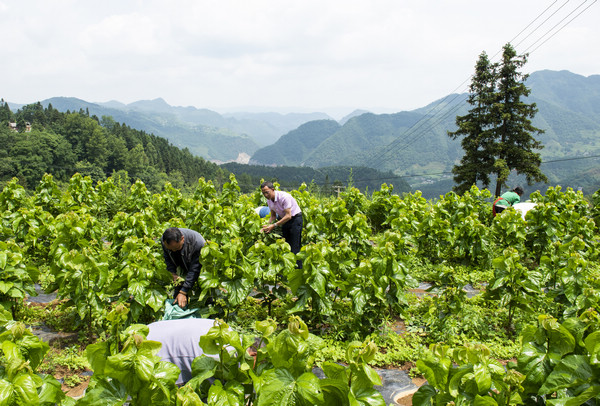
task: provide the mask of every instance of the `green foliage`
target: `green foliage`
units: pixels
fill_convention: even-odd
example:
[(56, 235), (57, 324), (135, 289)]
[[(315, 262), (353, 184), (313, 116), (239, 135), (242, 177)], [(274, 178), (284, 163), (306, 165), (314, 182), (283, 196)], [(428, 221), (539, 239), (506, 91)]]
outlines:
[(0, 403), (8, 405), (50, 405), (59, 404), (65, 397), (58, 382), (53, 377), (41, 375), (36, 372), (49, 348), (47, 344), (37, 338), (21, 323), (10, 321), (2, 325), (0, 336), (0, 350), (2, 354), (0, 365)]
[(505, 370), (504, 366), (495, 359), (490, 358), (490, 352), (485, 346), (475, 345), (467, 345), (453, 349), (443, 345), (432, 345), (423, 357), (417, 361), (417, 366), (424, 375), (428, 383), (420, 387), (418, 391), (413, 395), (413, 405), (445, 405), (451, 402), (455, 404), (476, 404), (505, 405), (522, 404), (520, 393), (522, 389), (521, 384), (525, 377), (514, 369)]
[[(423, 344), (437, 341), (465, 346), (474, 340), (490, 344), (488, 356), (513, 356), (517, 351), (509, 339), (543, 312), (558, 318), (569, 329), (568, 317), (593, 318), (588, 309), (599, 307), (598, 229), (592, 219), (592, 209), (580, 193), (551, 188), (547, 195), (531, 194), (537, 205), (524, 219), (512, 209), (492, 218), (490, 214), (491, 192), (474, 187), (461, 196), (453, 192), (429, 202), (418, 193), (398, 196), (387, 186), (370, 198), (353, 188), (338, 198), (317, 198), (306, 185), (292, 192), (305, 214), (304, 245), (296, 256), (278, 234), (260, 234), (261, 220), (254, 211), (261, 195), (244, 195), (236, 178), (232, 177), (218, 190), (211, 181), (200, 179), (192, 196), (167, 183), (162, 193), (152, 194), (140, 180), (131, 185), (110, 179), (95, 185), (89, 177), (75, 175), (62, 190), (52, 176), (46, 176), (32, 196), (13, 179), (0, 194), (2, 246), (0, 264), (0, 290), (8, 295), (6, 307), (33, 293), (36, 281), (65, 300), (62, 305), (44, 312), (44, 320), (100, 336), (107, 341), (89, 347), (91, 366), (103, 376), (90, 385), (90, 405), (101, 397), (118, 403), (128, 394), (142, 402), (170, 403), (178, 399), (232, 401), (256, 392), (258, 402), (269, 403), (276, 397), (309, 403), (332, 402), (331, 397), (339, 397), (341, 404), (379, 402), (370, 391), (376, 376), (359, 365), (409, 362), (420, 356)], [(197, 288), (190, 296), (190, 305), (201, 309), (201, 314), (226, 317), (228, 323), (256, 333), (266, 345), (256, 364), (231, 342), (254, 341), (234, 336), (224, 325), (215, 330), (213, 348), (219, 348), (223, 364), (200, 360), (198, 376), (218, 377), (220, 384), (210, 385), (203, 377), (193, 389), (174, 389), (170, 380), (160, 381), (161, 367), (152, 344), (141, 344), (140, 328), (132, 324), (157, 320), (174, 283), (164, 264), (159, 240), (164, 229), (172, 224), (199, 230), (208, 240), (201, 254), (202, 269)], [(307, 366), (324, 360), (325, 354), (349, 364), (343, 369), (328, 364), (327, 378), (340, 381), (317, 384)], [(386, 325), (402, 317), (414, 346), (395, 335), (389, 335), (385, 345)], [(338, 347), (328, 352), (311, 333), (347, 342), (358, 341), (347, 354)], [(434, 286), (419, 297), (410, 292), (420, 280)], [(274, 334), (290, 315), (295, 316), (288, 333)], [(469, 298), (465, 290), (468, 284), (486, 292)], [(271, 315), (276, 321), (253, 326), (250, 318), (261, 319)], [(369, 339), (385, 349), (371, 357)], [(229, 346), (240, 350), (228, 356), (221, 350)], [(588, 330), (598, 329), (599, 322), (588, 321)], [(26, 311), (16, 311), (17, 316), (32, 319)], [(296, 269), (296, 259), (303, 259), (303, 269)], [(460, 381), (468, 393), (475, 386)], [(107, 373), (107, 358), (113, 361)]]
[(89, 368), (89, 363), (78, 346), (73, 345), (62, 350), (63, 351), (53, 348), (46, 354), (42, 365), (40, 368), (49, 372), (53, 371), (58, 367), (66, 368), (69, 372), (79, 372)]
[(105, 182), (107, 176), (115, 172), (125, 171), (135, 179), (143, 179), (151, 190), (159, 191), (166, 182), (178, 181), (183, 186), (191, 186), (200, 175), (222, 180), (225, 172), (216, 165), (191, 154), (189, 150), (182, 150), (172, 145), (165, 139), (113, 122), (105, 121), (102, 127), (95, 118), (82, 111), (78, 113), (60, 113), (50, 105), (44, 109), (39, 102), (32, 105), (25, 106), (14, 115), (17, 122), (31, 122), (34, 129), (30, 133), (4, 132), (0, 133), (0, 143), (3, 157), (0, 163), (0, 180), (7, 180), (17, 176), (27, 188), (33, 190), (45, 173), (51, 173), (58, 181), (66, 181), (77, 172), (95, 182)]
[(508, 248), (504, 250), (503, 254), (492, 261), (495, 272), (490, 284), (486, 290), (486, 294), (489, 299), (498, 301), (500, 307), (508, 308), (508, 316), (506, 324), (507, 328), (511, 330), (514, 314), (517, 309), (532, 314), (536, 308), (536, 304), (542, 296), (542, 284), (543, 286), (542, 274), (538, 271), (527, 269), (521, 261), (521, 257), (518, 251), (513, 248)]
[(465, 153), (460, 163), (453, 168), (456, 192), (463, 193), (472, 186), (481, 182), (486, 189), (490, 183), (490, 175), (494, 175), (496, 179), (495, 195), (499, 196), (502, 187), (506, 185), (510, 173), (513, 169), (526, 176), (528, 183), (547, 181), (546, 177), (539, 169), (541, 162), (540, 154), (533, 151), (544, 146), (533, 136), (544, 132), (533, 126), (531, 120), (538, 111), (535, 103), (527, 104), (521, 100), (529, 95), (531, 91), (523, 84), (527, 77), (518, 71), (527, 62), (527, 56), (518, 56), (511, 44), (506, 44), (503, 49), (502, 62), (492, 64), (484, 51), (477, 62), (471, 86), (468, 102), (472, 107), (467, 115), (455, 117), (458, 130), (447, 134), (454, 139), (462, 137), (461, 144)]
[[(366, 364), (373, 361), (377, 348), (373, 342), (353, 342), (348, 345), (346, 355), (349, 365), (345, 367), (334, 363), (323, 363), (323, 369), (327, 377), (321, 381), (312, 373), (316, 352), (325, 345), (322, 340), (308, 332), (306, 324), (296, 317), (290, 317), (288, 328), (276, 333), (276, 324), (269, 320), (257, 323), (256, 328), (260, 335), (256, 358), (252, 359), (245, 350), (255, 341), (247, 336), (239, 337), (237, 333), (231, 331), (225, 323), (219, 321), (199, 343), (205, 354), (219, 354), (218, 360), (205, 356), (195, 359), (192, 365), (194, 378), (185, 385), (192, 387), (202, 397), (208, 397), (209, 404), (234, 403), (244, 401), (248, 404), (261, 405), (289, 405), (293, 404), (308, 405), (348, 404), (367, 405), (384, 405), (382, 396), (372, 386), (381, 384), (380, 376)], [(207, 389), (205, 384), (210, 377), (216, 379), (215, 383)]]
[(422, 358), (417, 361), (417, 366), (429, 383), (422, 386), (413, 397), (413, 405), (441, 405), (446, 403), (509, 405), (521, 404), (580, 405), (600, 395), (600, 372), (597, 365), (597, 357), (600, 335), (597, 330), (598, 313), (590, 310), (584, 317), (568, 319), (562, 324), (552, 317), (540, 315), (537, 323), (524, 328), (520, 338), (522, 348), (517, 363), (509, 363), (506, 368), (490, 356), (489, 350), (483, 346), (466, 346), (453, 349), (442, 345), (432, 345)]
[(518, 366), (526, 376), (523, 385), (532, 396), (538, 398), (545, 396), (549, 404), (556, 405), (563, 404), (565, 398), (569, 398), (570, 404), (581, 404), (600, 395), (600, 371), (597, 364), (598, 342), (600, 336), (597, 330), (591, 329), (591, 325), (585, 322), (585, 317), (581, 319), (568, 319), (561, 325), (556, 319), (541, 315), (537, 325), (528, 326), (522, 333), (523, 350), (518, 359)]
[(173, 364), (161, 361), (157, 354), (161, 345), (157, 342), (144, 340), (148, 330), (147, 326), (133, 325), (122, 334), (125, 338), (122, 350), (117, 353), (112, 352), (106, 342), (101, 342), (87, 346), (86, 354), (94, 372), (87, 394), (78, 402), (85, 405), (91, 405), (100, 403), (113, 405), (122, 404), (131, 396), (130, 405), (170, 405), (175, 403), (177, 389), (175, 383), (179, 374), (179, 368)]
[(20, 248), (14, 243), (10, 241), (6, 242), (0, 240), (0, 304), (6, 308), (13, 307), (23, 300), (26, 295), (35, 295), (35, 291), (33, 285), (37, 278), (37, 269), (25, 267), (22, 254)]

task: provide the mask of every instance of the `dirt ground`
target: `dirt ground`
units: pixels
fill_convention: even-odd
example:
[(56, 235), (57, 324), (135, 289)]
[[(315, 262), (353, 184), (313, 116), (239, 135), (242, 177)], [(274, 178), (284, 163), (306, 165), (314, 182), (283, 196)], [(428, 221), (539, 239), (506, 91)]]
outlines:
[[(63, 383), (61, 388), (64, 393), (68, 396), (76, 399), (83, 396), (85, 391), (89, 385), (90, 376), (80, 376), (82, 380), (77, 386), (71, 387)], [(74, 374), (66, 368), (57, 367), (53, 374), (54, 378), (60, 381), (60, 380)]]
[[(411, 394), (398, 399), (396, 399), (396, 404), (403, 406), (408, 406), (412, 405), (412, 400), (413, 394)], [(419, 387), (425, 383), (427, 381), (423, 378), (413, 378), (412, 381), (417, 387)]]

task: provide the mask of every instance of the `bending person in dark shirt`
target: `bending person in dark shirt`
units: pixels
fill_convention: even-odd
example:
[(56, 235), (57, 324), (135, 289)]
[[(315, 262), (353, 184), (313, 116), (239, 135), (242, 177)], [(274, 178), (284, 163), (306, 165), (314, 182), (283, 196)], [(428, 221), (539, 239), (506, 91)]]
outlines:
[(199, 261), (200, 257), (200, 252), (205, 243), (205, 239), (197, 232), (189, 229), (172, 227), (164, 231), (162, 238), (163, 255), (168, 271), (173, 274), (173, 279), (176, 280), (178, 275), (178, 270), (185, 281), (174, 289), (174, 304), (178, 304), (183, 309), (188, 303), (188, 295), (191, 290), (198, 279), (202, 267)]

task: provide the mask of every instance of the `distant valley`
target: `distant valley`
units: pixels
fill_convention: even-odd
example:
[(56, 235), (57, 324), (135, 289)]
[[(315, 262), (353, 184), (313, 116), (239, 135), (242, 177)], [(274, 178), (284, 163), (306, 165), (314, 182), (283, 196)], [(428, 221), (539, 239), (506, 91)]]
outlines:
[[(108, 116), (131, 127), (166, 138), (174, 145), (217, 163), (233, 162), (272, 166), (304, 166), (316, 168), (338, 166), (361, 166), (392, 172), (396, 175), (410, 177), (412, 185), (424, 185), (450, 176), (434, 175), (448, 173), (462, 154), (459, 141), (453, 141), (445, 134), (455, 129), (455, 117), (467, 113), (466, 94), (453, 94), (419, 109), (391, 114), (375, 114), (359, 110), (338, 122), (324, 113), (295, 114), (261, 113), (244, 113), (220, 114), (211, 110), (192, 107), (173, 107), (161, 99), (124, 104), (115, 101), (104, 103), (92, 103), (77, 99), (58, 97), (42, 101), (43, 106), (49, 104), (61, 111), (78, 111), (82, 109), (97, 117)], [(582, 185), (588, 188), (600, 187), (600, 162), (596, 159), (559, 162), (565, 158), (600, 156), (600, 74), (586, 77), (566, 71), (539, 71), (531, 74), (526, 83), (532, 91), (529, 101), (537, 104), (539, 111), (533, 125), (546, 131), (540, 138), (545, 147), (541, 152), (544, 163), (542, 168), (553, 183), (566, 183), (570, 186)], [(13, 109), (20, 106), (9, 103)]]
[[(217, 163), (236, 161), (242, 163), (247, 163), (251, 155), (260, 148), (272, 144), (282, 135), (309, 121), (323, 119), (332, 119), (326, 113), (292, 113), (288, 114), (270, 113), (234, 113), (222, 115), (212, 110), (189, 107), (177, 107), (168, 105), (163, 99), (147, 100), (126, 104), (115, 101), (94, 103), (71, 97), (54, 97), (40, 102), (45, 108), (49, 105), (62, 112), (70, 111), (74, 112), (82, 110), (98, 117), (108, 116), (117, 122), (123, 123), (135, 129), (144, 131), (164, 138), (177, 147), (189, 149), (193, 154)], [(9, 102), (9, 105), (14, 111), (23, 106)]]

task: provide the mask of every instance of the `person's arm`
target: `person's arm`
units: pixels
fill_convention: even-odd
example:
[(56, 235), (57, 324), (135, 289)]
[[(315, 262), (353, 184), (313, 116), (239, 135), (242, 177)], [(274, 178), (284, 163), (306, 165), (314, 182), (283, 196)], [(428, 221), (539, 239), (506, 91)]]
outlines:
[(268, 224), (264, 225), (261, 229), (261, 232), (265, 232), (268, 233), (274, 229), (270, 227), (271, 225), (277, 221), (276, 218), (276, 212), (273, 210), (271, 210), (270, 213), (270, 218), (269, 216)]
[(168, 271), (176, 275), (177, 271), (177, 267), (175, 263), (174, 263), (170, 254), (168, 250), (163, 245), (162, 247), (164, 260)]
[(199, 261), (200, 257), (200, 250), (195, 250), (192, 255), (191, 259), (191, 263), (189, 264), (187, 272), (185, 276), (185, 280), (180, 291), (186, 294), (189, 292), (196, 282), (198, 280), (201, 268), (201, 265)]
[(182, 308), (186, 306), (188, 302), (188, 293), (197, 281), (202, 267), (199, 261), (200, 259), (200, 253), (204, 243), (196, 239), (191, 257), (190, 262), (186, 264), (187, 271), (185, 275), (185, 279), (175, 300), (176, 303)]
[[(263, 227), (263, 231), (270, 233), (275, 227), (280, 226), (284, 224), (290, 220), (292, 218), (291, 213), (291, 208), (286, 208), (284, 211), (284, 216), (280, 219), (279, 220), (267, 225)], [(272, 215), (270, 221), (275, 219), (274, 218), (272, 213)]]

